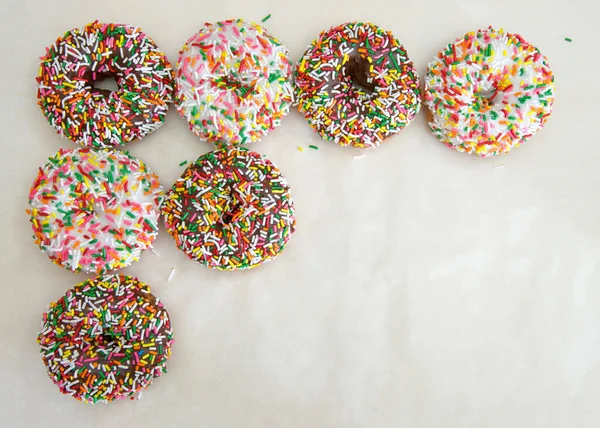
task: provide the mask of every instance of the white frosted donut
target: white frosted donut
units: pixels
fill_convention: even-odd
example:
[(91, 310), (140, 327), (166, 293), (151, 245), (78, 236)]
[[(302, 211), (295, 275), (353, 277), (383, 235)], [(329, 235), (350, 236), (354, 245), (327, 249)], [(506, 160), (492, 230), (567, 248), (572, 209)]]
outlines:
[(200, 31), (189, 39), (180, 52), (177, 65), (176, 86), (176, 105), (179, 112), (189, 123), (190, 129), (202, 139), (218, 144), (242, 144), (257, 141), (275, 127), (288, 112), (293, 101), (293, 88), (291, 82), (292, 68), (287, 49), (257, 24), (249, 24), (239, 19), (206, 24)]
[(469, 33), (450, 44), (430, 63), (425, 83), (424, 101), (432, 115), (429, 125), (438, 139), (454, 149), (484, 156), (494, 155), (507, 152), (523, 143), (542, 128), (551, 114), (555, 94), (554, 78), (546, 59), (537, 48), (527, 42), (520, 35), (490, 29)]
[(28, 211), (36, 245), (56, 264), (72, 271), (81, 272), (103, 273), (127, 266), (138, 260), (142, 250), (150, 247), (158, 233), (159, 208), (164, 198), (164, 190), (157, 177), (140, 161), (126, 153), (85, 148), (81, 149), (61, 150), (51, 157), (45, 166), (41, 167), (30, 191)]

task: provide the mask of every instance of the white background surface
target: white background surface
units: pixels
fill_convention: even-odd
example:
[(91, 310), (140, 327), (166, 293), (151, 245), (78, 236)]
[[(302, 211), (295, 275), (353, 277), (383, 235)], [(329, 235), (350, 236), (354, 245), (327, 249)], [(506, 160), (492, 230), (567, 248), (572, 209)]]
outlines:
[[(1, 152), (0, 257), (2, 292), (0, 300), (0, 427), (347, 427), (506, 428), (597, 427), (600, 423), (600, 202), (600, 146), (598, 141), (600, 16), (596, 1), (406, 1), (310, 0), (212, 1), (3, 1), (0, 15), (2, 148)], [(156, 244), (158, 257), (147, 251), (138, 263), (122, 271), (149, 283), (171, 313), (176, 339), (168, 373), (145, 391), (142, 400), (90, 406), (61, 395), (48, 378), (35, 340), (46, 305), (85, 278), (54, 266), (33, 244), (26, 209), (28, 190), (40, 165), (61, 147), (76, 147), (72, 142), (56, 135), (36, 105), (36, 77), (40, 55), (65, 31), (95, 19), (139, 25), (175, 63), (178, 50), (203, 22), (239, 17), (258, 22), (270, 12), (272, 17), (265, 26), (289, 48), (294, 62), (320, 31), (349, 20), (371, 21), (396, 33), (423, 77), (427, 63), (445, 45), (468, 31), (492, 25), (522, 34), (548, 57), (556, 77), (557, 97), (554, 112), (546, 128), (523, 147), (498, 158), (482, 159), (450, 150), (437, 141), (427, 128), (424, 112), (398, 136), (356, 161), (361, 151), (321, 141), (297, 111), (291, 112), (278, 129), (250, 148), (268, 155), (289, 179), (296, 202), (299, 229), (280, 258), (253, 271), (233, 273), (215, 272), (187, 260), (163, 228)], [(184, 171), (178, 162), (191, 161), (212, 147), (196, 139), (173, 108), (163, 128), (127, 149), (152, 167), (167, 187)], [(172, 266), (177, 269), (172, 282), (166, 282)]]

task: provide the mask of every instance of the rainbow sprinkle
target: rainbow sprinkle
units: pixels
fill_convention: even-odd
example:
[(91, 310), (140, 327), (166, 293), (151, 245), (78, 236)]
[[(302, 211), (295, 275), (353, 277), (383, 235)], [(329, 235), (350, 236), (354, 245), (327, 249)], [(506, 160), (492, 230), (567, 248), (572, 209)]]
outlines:
[(430, 63), (425, 82), (424, 100), (432, 115), (429, 125), (438, 139), (450, 147), (459, 151), (484, 156), (490, 156), (505, 153), (527, 141), (530, 137), (543, 128), (551, 113), (555, 94), (554, 77), (545, 57), (533, 46), (518, 35), (490, 29), (469, 33), (450, 44)]
[(291, 80), (292, 68), (287, 49), (267, 33), (263, 27), (255, 24), (248, 24), (242, 20), (229, 20), (205, 25), (198, 33), (191, 37), (181, 50), (177, 65), (176, 105), (179, 112), (189, 123), (190, 129), (202, 139), (212, 142), (219, 146), (229, 144), (237, 145), (257, 141), (275, 127), (288, 112), (293, 101), (293, 90)]
[(62, 298), (50, 304), (48, 311), (43, 315), (42, 327), (37, 339), (42, 357), (50, 377), (62, 393), (87, 403), (108, 402), (118, 399), (132, 397), (150, 385), (153, 380), (167, 372), (166, 367), (173, 342), (173, 332), (168, 314), (162, 303), (152, 294), (149, 286), (135, 278), (123, 275), (109, 275), (89, 279), (68, 290)]
[(257, 153), (240, 148), (231, 147), (203, 155), (193, 164), (189, 166), (167, 194), (162, 209), (167, 230), (174, 238), (178, 247), (187, 254), (189, 258), (211, 268), (223, 270), (248, 269), (275, 258), (289, 241), (296, 226), (293, 203), (289, 193), (289, 187), (286, 180), (271, 162)]
[(28, 212), (34, 235), (34, 241), (55, 264), (75, 272), (103, 273), (124, 267), (138, 260), (142, 250), (150, 247), (158, 234), (159, 207), (164, 197), (164, 190), (157, 177), (140, 161), (126, 153), (82, 148), (66, 150), (62, 149), (48, 160), (47, 164), (40, 169), (30, 191)]
[(385, 139), (397, 133), (412, 121), (420, 109), (419, 82), (416, 70), (399, 41), (389, 32), (369, 23), (352, 22), (325, 30), (309, 47), (297, 65), (295, 72), (298, 107), (310, 124), (324, 140), (332, 140), (340, 145), (367, 148), (376, 147)]
[[(46, 55), (42, 57), (38, 77), (38, 102), (49, 123), (62, 135), (84, 146), (101, 147), (119, 146), (135, 139), (140, 139), (162, 126), (172, 97), (174, 76), (169, 62), (153, 41), (138, 28), (117, 24), (105, 24), (95, 21), (81, 28), (69, 31), (46, 50)], [(114, 77), (119, 87), (118, 91), (112, 92), (94, 87), (94, 82), (106, 77)]]

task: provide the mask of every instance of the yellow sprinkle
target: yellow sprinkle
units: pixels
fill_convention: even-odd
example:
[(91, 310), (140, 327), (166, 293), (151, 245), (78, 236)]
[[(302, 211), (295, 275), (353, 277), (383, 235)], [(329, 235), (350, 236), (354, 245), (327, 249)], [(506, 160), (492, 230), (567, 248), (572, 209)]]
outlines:
[(297, 147), (298, 151), (302, 152), (305, 150), (300, 146)]

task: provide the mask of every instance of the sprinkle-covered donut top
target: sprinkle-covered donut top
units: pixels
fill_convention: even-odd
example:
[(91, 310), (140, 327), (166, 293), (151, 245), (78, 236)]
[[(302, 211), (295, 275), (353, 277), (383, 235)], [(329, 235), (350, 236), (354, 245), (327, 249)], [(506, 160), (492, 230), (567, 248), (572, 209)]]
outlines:
[(34, 241), (54, 263), (71, 271), (101, 273), (127, 266), (138, 260), (142, 250), (150, 247), (158, 233), (159, 208), (165, 195), (157, 177), (140, 161), (126, 153), (91, 149), (61, 150), (50, 158), (45, 166), (41, 167), (30, 191), (28, 212), (34, 235)]
[(287, 50), (278, 40), (269, 35), (263, 27), (239, 19), (206, 24), (201, 30), (187, 41), (180, 53), (177, 65), (176, 103), (179, 113), (188, 120), (190, 129), (201, 138), (219, 145), (230, 144), (243, 144), (256, 141), (279, 124), (283, 116), (287, 114), (293, 101), (293, 90), (291, 80), (292, 69)]
[(41, 331), (38, 336), (41, 355), (50, 377), (63, 393), (87, 403), (108, 402), (116, 399), (130, 397), (148, 386), (154, 379), (165, 373), (173, 339), (173, 332), (168, 314), (162, 303), (151, 294), (150, 287), (134, 278), (122, 275), (108, 275), (87, 280), (68, 290), (62, 298), (50, 304), (48, 311), (44, 313)]
[(300, 60), (295, 71), (298, 106), (310, 124), (324, 139), (333, 141), (343, 146), (351, 145), (357, 147), (368, 148), (377, 146), (385, 139), (398, 132), (413, 120), (420, 108), (419, 83), (417, 72), (403, 47), (391, 33), (369, 23), (352, 22), (325, 30), (309, 47)]
[[(173, 95), (173, 73), (169, 61), (152, 40), (138, 28), (119, 24), (104, 24), (96, 21), (81, 28), (69, 31), (53, 45), (47, 48), (46, 55), (42, 57), (38, 78), (38, 102), (49, 123), (62, 135), (84, 146), (97, 147), (119, 146), (134, 139), (139, 139), (161, 127)], [(118, 91), (95, 88), (93, 83), (106, 77), (114, 77), (119, 87)]]
[(553, 74), (545, 58), (538, 49), (524, 40), (520, 35), (489, 29), (469, 33), (450, 44), (430, 63), (425, 83), (424, 99), (433, 117), (430, 121), (430, 127), (438, 139), (456, 150), (486, 156), (504, 153), (523, 143), (542, 128), (551, 114), (555, 91)]
[(246, 269), (254, 267), (277, 256), (291, 238), (296, 226), (293, 203), (289, 193), (289, 187), (286, 180), (271, 162), (257, 153), (233, 147), (204, 154), (193, 164), (189, 166), (167, 194), (162, 210), (168, 232), (174, 237), (177, 245), (189, 258), (206, 266), (222, 270)]

